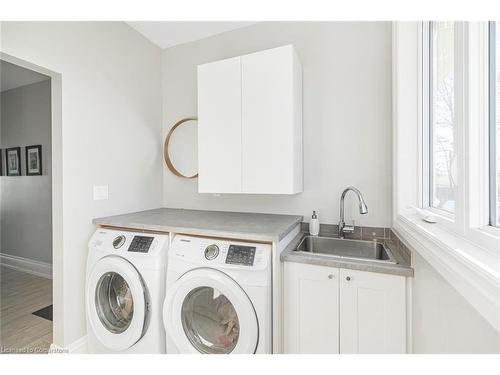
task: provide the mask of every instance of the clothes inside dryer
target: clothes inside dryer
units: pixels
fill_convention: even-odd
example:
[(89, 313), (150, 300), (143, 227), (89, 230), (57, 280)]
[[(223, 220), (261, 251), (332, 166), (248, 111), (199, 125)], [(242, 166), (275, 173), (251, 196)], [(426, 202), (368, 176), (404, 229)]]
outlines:
[(96, 292), (96, 305), (99, 318), (103, 324), (110, 332), (117, 333), (122, 333), (128, 328), (132, 320), (134, 311), (133, 297), (129, 286), (122, 276), (114, 272), (108, 272), (101, 277), (97, 285)]
[(235, 347), (238, 341), (240, 330), (240, 326), (237, 314), (233, 305), (228, 298), (216, 289), (209, 287), (200, 287), (191, 291), (185, 298), (182, 307), (182, 322), (184, 331), (191, 343), (202, 353), (215, 353), (226, 354), (231, 352)]

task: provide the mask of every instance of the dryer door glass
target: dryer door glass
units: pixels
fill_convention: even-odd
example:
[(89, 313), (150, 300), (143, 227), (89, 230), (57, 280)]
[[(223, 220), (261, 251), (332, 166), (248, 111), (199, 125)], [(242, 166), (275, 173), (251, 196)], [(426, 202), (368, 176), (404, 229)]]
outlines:
[(113, 272), (106, 272), (98, 281), (96, 289), (95, 300), (98, 316), (102, 324), (112, 333), (119, 334), (125, 331), (130, 325), (133, 317), (134, 307), (132, 292), (124, 278), (117, 273)]
[(233, 305), (225, 295), (221, 293), (216, 289), (209, 287), (200, 287), (191, 291), (184, 299), (181, 312), (183, 329), (188, 339), (195, 348), (202, 353), (215, 354), (226, 354), (231, 352), (235, 347), (238, 341), (240, 329), (240, 325), (236, 311)]

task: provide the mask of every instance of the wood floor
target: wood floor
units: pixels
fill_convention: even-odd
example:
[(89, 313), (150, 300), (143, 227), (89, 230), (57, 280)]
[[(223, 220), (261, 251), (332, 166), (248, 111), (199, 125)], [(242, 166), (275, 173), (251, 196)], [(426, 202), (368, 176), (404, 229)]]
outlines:
[(52, 341), (52, 322), (31, 313), (52, 304), (52, 280), (32, 275), (5, 267), (0, 265), (0, 353), (47, 353)]

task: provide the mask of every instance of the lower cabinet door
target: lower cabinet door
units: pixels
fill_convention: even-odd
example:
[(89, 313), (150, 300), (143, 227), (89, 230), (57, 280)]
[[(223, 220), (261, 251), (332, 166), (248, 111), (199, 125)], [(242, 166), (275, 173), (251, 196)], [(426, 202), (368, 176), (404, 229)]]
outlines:
[(339, 353), (339, 270), (340, 269), (299, 263), (285, 262), (284, 279), (284, 353), (323, 353), (334, 354)]
[(344, 269), (340, 269), (340, 353), (392, 353), (397, 354), (406, 352), (406, 328), (405, 277), (400, 276)]

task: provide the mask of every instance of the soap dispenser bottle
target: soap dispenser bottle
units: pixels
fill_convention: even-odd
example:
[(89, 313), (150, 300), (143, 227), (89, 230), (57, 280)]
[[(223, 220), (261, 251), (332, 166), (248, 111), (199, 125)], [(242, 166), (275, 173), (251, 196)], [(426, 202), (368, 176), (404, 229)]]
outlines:
[(309, 231), (310, 235), (315, 236), (316, 236), (319, 234), (320, 224), (319, 226), (319, 221), (315, 210), (313, 212), (310, 223), (309, 224)]

